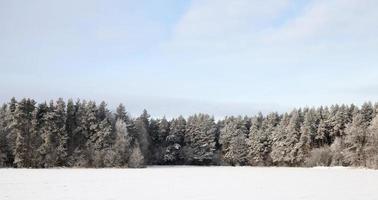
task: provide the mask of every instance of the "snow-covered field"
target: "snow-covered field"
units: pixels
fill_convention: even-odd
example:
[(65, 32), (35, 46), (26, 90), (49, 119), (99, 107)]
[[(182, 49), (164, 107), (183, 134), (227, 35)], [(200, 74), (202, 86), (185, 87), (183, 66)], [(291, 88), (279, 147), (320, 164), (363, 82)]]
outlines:
[(145, 169), (20, 169), (0, 169), (0, 200), (113, 200), (117, 199), (146, 200), (194, 200), (251, 199), (294, 200), (299, 199), (366, 200), (378, 199), (378, 171), (362, 169), (334, 168), (273, 168), (233, 167), (154, 167)]

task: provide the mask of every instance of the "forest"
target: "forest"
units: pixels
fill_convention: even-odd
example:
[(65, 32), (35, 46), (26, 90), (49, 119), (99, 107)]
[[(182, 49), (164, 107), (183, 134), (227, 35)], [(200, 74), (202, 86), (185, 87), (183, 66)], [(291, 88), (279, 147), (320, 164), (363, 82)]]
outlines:
[(153, 165), (200, 165), (233, 166), (275, 166), (298, 167), (329, 166), (347, 166), (373, 168), (378, 168), (378, 104), (367, 102), (360, 106), (353, 105), (337, 105), (314, 108), (298, 108), (286, 113), (275, 112), (264, 114), (260, 113), (254, 116), (229, 116), (219, 120), (207, 114), (195, 114), (186, 118), (180, 116), (172, 119), (160, 118), (151, 118), (145, 109), (139, 117), (131, 117), (123, 104), (119, 105), (114, 112), (110, 111), (104, 101), (97, 105), (95, 101), (73, 100), (65, 101), (61, 98), (55, 101), (39, 103), (32, 99), (17, 100), (13, 98), (0, 108), (0, 167), (29, 168), (76, 167), (87, 168), (137, 168)]

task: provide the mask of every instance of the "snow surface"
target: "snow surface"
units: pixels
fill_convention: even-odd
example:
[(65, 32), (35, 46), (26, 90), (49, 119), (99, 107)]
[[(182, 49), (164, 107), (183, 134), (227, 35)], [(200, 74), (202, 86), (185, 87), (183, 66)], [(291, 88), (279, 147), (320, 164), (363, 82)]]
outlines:
[(243, 167), (153, 167), (145, 169), (0, 169), (0, 200), (7, 200), (119, 200), (123, 199), (140, 200), (222, 200), (245, 199), (294, 200), (298, 199), (367, 200), (378, 199), (378, 171), (362, 169), (340, 168), (265, 168)]

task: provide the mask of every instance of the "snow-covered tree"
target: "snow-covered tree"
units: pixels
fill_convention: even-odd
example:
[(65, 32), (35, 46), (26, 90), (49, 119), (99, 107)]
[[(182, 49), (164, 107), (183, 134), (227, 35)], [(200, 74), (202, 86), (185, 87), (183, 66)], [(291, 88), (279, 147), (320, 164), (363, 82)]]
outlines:
[(14, 117), (13, 121), (14, 125), (14, 132), (16, 135), (16, 140), (14, 152), (15, 157), (14, 164), (18, 167), (31, 167), (30, 144), (30, 132), (32, 125), (32, 114), (34, 110), (35, 106), (35, 101), (30, 99), (24, 99), (16, 104), (16, 108), (14, 112)]
[(204, 114), (197, 114), (188, 118), (187, 123), (184, 141), (184, 147), (185, 157), (188, 164), (211, 164), (216, 149), (214, 144), (216, 144), (215, 139), (217, 129), (213, 118), (208, 115)]
[(143, 112), (143, 114), (138, 118), (135, 121), (136, 136), (135, 136), (138, 142), (138, 147), (141, 152), (142, 153), (144, 162), (149, 163), (151, 157), (150, 148), (150, 142), (151, 142), (148, 131), (149, 123), (149, 115), (146, 113), (148, 112)]
[(247, 161), (247, 150), (246, 137), (248, 133), (244, 120), (240, 117), (235, 118), (231, 117), (225, 120), (225, 125), (220, 131), (219, 143), (221, 144), (223, 161), (231, 165), (244, 165)]
[(114, 156), (114, 166), (117, 167), (121, 167), (126, 166), (131, 152), (130, 145), (131, 147), (132, 138), (129, 136), (126, 124), (122, 119), (118, 119), (115, 126), (116, 138), (115, 143), (112, 149), (115, 153)]
[(289, 115), (285, 115), (280, 124), (275, 131), (273, 138), (273, 149), (271, 155), (274, 163), (278, 165), (287, 165), (291, 166), (296, 165), (296, 152), (294, 149), (295, 145), (299, 142), (300, 136), (300, 123), (301, 125), (300, 110), (295, 110)]
[(186, 120), (181, 116), (180, 115), (177, 119), (173, 119), (171, 122), (169, 135), (166, 138), (167, 147), (166, 148), (164, 154), (164, 159), (165, 163), (170, 164), (182, 164), (183, 159), (183, 154), (182, 150), (184, 141), (184, 137), (186, 129)]
[(150, 150), (151, 154), (151, 160), (154, 160), (154, 164), (164, 164), (164, 157), (165, 151), (168, 145), (166, 139), (169, 133), (170, 129), (170, 125), (166, 118), (164, 117), (160, 120), (151, 120), (149, 126), (149, 133), (151, 140)]
[(7, 106), (5, 103), (0, 109), (0, 167), (4, 167), (6, 166), (7, 158), (8, 158), (7, 153), (7, 145), (6, 134), (6, 130), (5, 125), (6, 127), (5, 121), (7, 110)]
[(364, 114), (360, 112), (353, 117), (353, 119), (352, 123), (347, 126), (346, 132), (345, 145), (346, 145), (345, 154), (346, 161), (351, 165), (356, 166), (366, 166), (365, 144), (366, 145), (367, 144), (368, 126), (369, 122), (366, 121), (365, 114)]
[(43, 127), (44, 129), (46, 123), (46, 119), (45, 115), (49, 112), (49, 108), (45, 101), (44, 103), (39, 104), (38, 106), (33, 113), (32, 126), (30, 143), (32, 147), (30, 151), (31, 151), (32, 167), (43, 167), (43, 159), (41, 155), (40, 154), (39, 149), (43, 142), (42, 136), (43, 134)]
[(256, 117), (252, 119), (252, 125), (250, 129), (248, 140), (248, 152), (249, 150), (248, 156), (250, 165), (264, 166), (271, 165), (271, 160), (270, 153), (272, 149), (272, 135), (278, 124), (280, 119), (277, 113), (272, 113), (268, 115), (268, 116), (264, 118), (261, 113)]
[(132, 168), (140, 168), (145, 166), (144, 156), (143, 155), (139, 144), (137, 140), (136, 143), (135, 143), (130, 156), (128, 160), (128, 166)]
[(66, 110), (66, 105), (63, 99), (59, 98), (56, 103), (56, 106), (54, 107), (55, 119), (54, 121), (56, 130), (56, 141), (57, 145), (56, 150), (57, 156), (55, 165), (58, 166), (67, 166), (68, 150), (68, 135), (65, 125), (66, 127), (66, 121), (67, 117)]
[(366, 148), (365, 153), (366, 151), (366, 159), (367, 157), (366, 163), (367, 167), (372, 168), (378, 168), (378, 115), (376, 115), (373, 119), (370, 126), (368, 130), (367, 141)]
[(302, 164), (304, 164), (305, 161), (309, 156), (313, 147), (313, 139), (315, 138), (317, 131), (317, 126), (316, 121), (317, 121), (316, 117), (315, 112), (314, 110), (310, 110), (306, 112), (304, 119), (304, 121), (300, 129), (301, 134), (300, 138), (298, 142), (294, 147), (293, 152), (295, 156), (295, 163)]

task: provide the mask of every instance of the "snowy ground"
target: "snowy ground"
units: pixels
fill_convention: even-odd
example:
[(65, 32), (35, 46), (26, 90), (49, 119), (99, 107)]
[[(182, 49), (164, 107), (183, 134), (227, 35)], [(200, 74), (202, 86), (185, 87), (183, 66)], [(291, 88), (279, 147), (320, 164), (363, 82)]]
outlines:
[(45, 170), (29, 169), (0, 169), (0, 200), (113, 200), (117, 199), (146, 200), (196, 200), (249, 199), (294, 200), (298, 199), (367, 200), (378, 199), (378, 171), (362, 169), (332, 168), (315, 168), (311, 169), (299, 168), (264, 168), (242, 167), (235, 168), (229, 167), (155, 167), (146, 169), (49, 169)]

